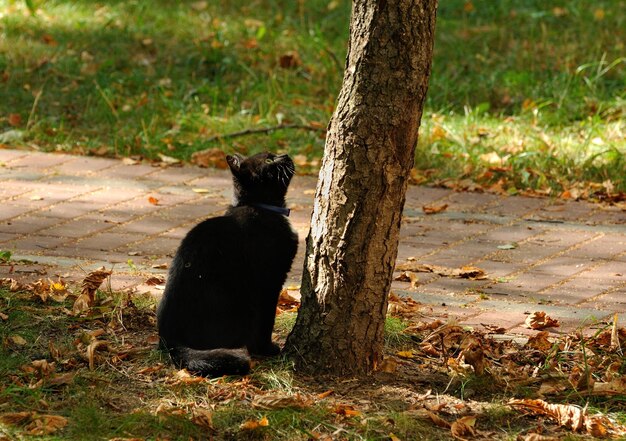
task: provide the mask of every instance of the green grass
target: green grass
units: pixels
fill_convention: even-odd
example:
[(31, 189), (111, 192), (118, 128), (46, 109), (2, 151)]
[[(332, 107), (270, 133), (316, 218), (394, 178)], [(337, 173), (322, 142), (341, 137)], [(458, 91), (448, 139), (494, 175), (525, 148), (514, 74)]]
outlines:
[[(258, 0), (251, 2), (210, 2), (45, 0), (34, 2), (38, 9), (34, 17), (23, 1), (0, 0), (0, 72), (4, 98), (0, 102), (0, 133), (11, 131), (1, 143), (47, 150), (114, 156), (138, 155), (154, 159), (160, 153), (187, 160), (195, 150), (216, 146), (228, 152), (252, 153), (266, 148), (319, 159), (323, 150), (324, 137), (317, 131), (291, 130), (206, 142), (213, 135), (283, 123), (327, 125), (340, 86), (348, 36), (349, 2)], [(415, 181), (465, 188), (471, 185), (511, 193), (529, 189), (557, 196), (584, 197), (597, 192), (612, 194), (626, 191), (625, 129), (626, 89), (625, 10), (623, 1), (528, 1), (452, 0), (440, 3), (431, 83), (416, 156)], [(295, 52), (300, 63), (290, 68), (280, 67), (280, 56)]]

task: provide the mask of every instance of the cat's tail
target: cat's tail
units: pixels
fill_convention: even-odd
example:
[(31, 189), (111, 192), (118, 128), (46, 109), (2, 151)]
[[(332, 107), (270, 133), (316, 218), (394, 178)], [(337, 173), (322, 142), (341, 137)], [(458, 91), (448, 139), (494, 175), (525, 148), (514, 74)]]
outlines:
[(245, 348), (237, 349), (228, 349), (222, 348), (206, 350), (198, 350), (185, 347), (176, 347), (169, 350), (170, 355), (175, 365), (179, 368), (186, 368), (190, 373), (206, 377), (220, 377), (224, 375), (244, 375), (248, 374), (250, 370), (251, 360), (248, 352)]

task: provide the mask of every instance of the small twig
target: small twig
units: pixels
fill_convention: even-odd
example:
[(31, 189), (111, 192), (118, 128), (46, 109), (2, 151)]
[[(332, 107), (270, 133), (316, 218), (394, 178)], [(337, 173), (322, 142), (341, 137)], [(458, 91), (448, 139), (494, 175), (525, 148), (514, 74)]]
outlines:
[(326, 129), (313, 126), (309, 125), (299, 124), (283, 124), (275, 126), (262, 128), (245, 129), (241, 131), (213, 136), (206, 139), (205, 142), (211, 142), (220, 139), (231, 138), (243, 136), (251, 134), (268, 133), (276, 130), (289, 129), (302, 129), (322, 132), (326, 132)]
[(119, 117), (118, 113), (113, 104), (108, 97), (105, 92), (100, 86), (98, 82), (94, 79), (94, 83), (98, 91), (103, 99), (110, 109), (114, 117), (119, 121)]
[(34, 115), (39, 101), (43, 93), (45, 85), (45, 82), (44, 84), (36, 95), (29, 115), (26, 126), (26, 130), (28, 131), (33, 121)]

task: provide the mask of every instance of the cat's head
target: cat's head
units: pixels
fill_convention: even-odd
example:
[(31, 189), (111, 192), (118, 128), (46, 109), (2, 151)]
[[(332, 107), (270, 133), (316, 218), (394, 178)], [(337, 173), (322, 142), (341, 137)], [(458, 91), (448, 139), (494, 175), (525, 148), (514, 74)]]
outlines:
[(277, 155), (267, 152), (246, 157), (236, 154), (226, 156), (227, 162), (233, 175), (235, 204), (260, 203), (283, 205), (288, 186), (295, 172), (295, 167), (291, 158), (287, 154)]

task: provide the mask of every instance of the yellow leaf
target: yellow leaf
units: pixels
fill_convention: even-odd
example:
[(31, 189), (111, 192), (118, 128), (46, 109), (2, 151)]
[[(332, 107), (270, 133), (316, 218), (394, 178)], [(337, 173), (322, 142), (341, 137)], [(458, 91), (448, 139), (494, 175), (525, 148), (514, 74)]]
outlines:
[(415, 358), (415, 355), (413, 351), (409, 350), (410, 351), (400, 351), (396, 353), (396, 355), (405, 358), (411, 358), (409, 359)]
[(13, 335), (9, 337), (9, 340), (15, 345), (19, 346), (23, 346), (27, 344), (27, 341), (22, 337), (18, 335)]
[(597, 9), (593, 11), (595, 12), (593, 13), (595, 21), (600, 21), (604, 19), (605, 17), (605, 13), (604, 9), (600, 8)]

